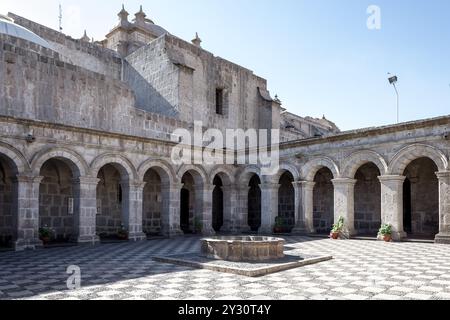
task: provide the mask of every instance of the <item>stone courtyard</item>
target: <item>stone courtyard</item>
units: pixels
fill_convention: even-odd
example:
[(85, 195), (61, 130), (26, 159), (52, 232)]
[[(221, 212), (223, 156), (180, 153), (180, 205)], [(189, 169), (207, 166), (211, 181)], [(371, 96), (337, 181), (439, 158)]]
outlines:
[[(446, 245), (412, 242), (389, 243), (360, 240), (333, 241), (328, 239), (303, 237), (287, 237), (286, 249), (299, 249), (306, 254), (311, 252), (334, 255), (334, 260), (257, 278), (225, 274), (154, 262), (152, 258), (158, 255), (170, 255), (199, 251), (199, 237), (180, 237), (175, 239), (164, 239), (133, 243), (105, 244), (93, 247), (66, 247), (23, 252), (0, 252), (0, 299), (38, 299), (61, 300), (65, 299), (112, 300), (142, 299), (150, 300), (235, 300), (288, 300), (333, 300), (337, 299), (376, 300), (443, 300), (450, 299), (450, 251)], [(70, 264), (81, 267), (81, 290), (68, 290), (66, 284), (69, 275), (65, 272)]]

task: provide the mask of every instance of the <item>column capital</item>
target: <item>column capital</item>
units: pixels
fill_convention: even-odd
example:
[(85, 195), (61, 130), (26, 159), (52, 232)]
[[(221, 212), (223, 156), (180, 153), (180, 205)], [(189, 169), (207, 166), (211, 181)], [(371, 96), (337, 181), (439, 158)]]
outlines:
[(17, 181), (15, 182), (32, 183), (41, 183), (44, 178), (43, 176), (39, 176), (23, 175), (17, 175), (15, 179)]
[(343, 185), (349, 185), (354, 186), (357, 182), (357, 180), (348, 178), (339, 178), (331, 180), (334, 186)]
[(266, 182), (261, 184), (260, 185), (261, 190), (278, 190), (280, 188), (281, 184), (277, 183), (270, 183)]
[(138, 180), (122, 180), (120, 183), (120, 184), (122, 187), (139, 188), (144, 188), (146, 184), (146, 182)]
[(72, 183), (76, 184), (91, 185), (98, 185), (98, 184), (100, 181), (101, 180), (95, 177), (85, 176), (81, 176), (73, 179), (72, 178)]
[(450, 171), (439, 171), (441, 172), (436, 172), (436, 177), (437, 175), (438, 179), (449, 179), (450, 177)]
[(378, 178), (380, 182), (399, 182), (403, 183), (405, 181), (406, 177), (401, 175), (382, 175), (384, 176), (379, 176)]
[(295, 181), (291, 184), (295, 187), (300, 187), (313, 189), (316, 184), (316, 182), (312, 181)]
[(184, 185), (183, 183), (178, 183), (172, 182), (168, 184), (166, 183), (161, 185), (161, 190), (163, 191), (180, 190), (182, 189)]

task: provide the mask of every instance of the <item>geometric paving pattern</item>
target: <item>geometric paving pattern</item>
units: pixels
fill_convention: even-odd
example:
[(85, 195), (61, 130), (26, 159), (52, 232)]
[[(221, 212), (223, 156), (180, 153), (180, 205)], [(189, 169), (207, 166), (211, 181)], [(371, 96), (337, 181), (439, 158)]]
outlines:
[[(347, 299), (364, 300), (373, 299), (377, 300), (404, 299), (409, 300), (450, 299), (450, 246), (424, 243), (387, 243), (375, 241), (353, 240), (340, 241), (303, 237), (286, 237), (288, 249), (299, 249), (305, 254), (333, 255), (334, 259), (326, 262), (256, 278), (200, 270), (152, 261), (154, 257), (199, 251), (199, 237), (181, 237), (176, 239), (165, 239), (134, 243), (106, 244), (94, 247), (76, 247), (45, 249), (23, 252), (0, 252), (0, 299), (97, 300), (121, 299), (126, 300), (223, 300), (270, 300), (277, 299), (290, 300), (334, 300)], [(66, 270), (71, 264), (81, 267), (81, 289), (68, 291), (66, 283), (68, 276)]]

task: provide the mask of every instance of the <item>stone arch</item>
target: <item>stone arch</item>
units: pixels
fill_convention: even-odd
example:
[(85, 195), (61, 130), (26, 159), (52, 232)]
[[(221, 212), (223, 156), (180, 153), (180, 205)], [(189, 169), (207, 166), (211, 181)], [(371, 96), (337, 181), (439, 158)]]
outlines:
[(359, 168), (366, 164), (371, 163), (378, 167), (381, 175), (386, 175), (388, 168), (388, 166), (385, 160), (381, 155), (376, 152), (369, 150), (361, 150), (363, 151), (358, 151), (352, 154), (344, 160), (344, 168), (342, 172), (342, 177), (350, 178), (353, 179), (355, 175)]
[(186, 173), (190, 173), (193, 177), (196, 184), (203, 185), (209, 180), (207, 178), (208, 176), (206, 172), (203, 168), (193, 165), (184, 165), (179, 168), (179, 169), (177, 173), (178, 179), (181, 181), (183, 177)]
[(85, 176), (89, 172), (88, 165), (81, 155), (72, 150), (61, 148), (55, 148), (53, 149), (43, 150), (37, 153), (33, 158), (31, 165), (31, 169), (34, 174), (38, 175), (43, 165), (49, 160), (54, 159), (59, 160), (63, 162), (71, 168), (74, 177), (81, 176)]
[(13, 169), (18, 173), (25, 173), (30, 171), (30, 166), (28, 162), (21, 152), (16, 149), (8, 144), (0, 142), (0, 156), (3, 155), (5, 159), (8, 163), (14, 167)]
[(219, 175), (225, 185), (231, 185), (235, 183), (235, 178), (233, 174), (229, 168), (222, 166), (218, 166), (212, 169), (209, 175), (209, 182), (210, 184), (214, 184), (214, 180), (217, 175)]
[(173, 168), (170, 164), (163, 160), (150, 159), (146, 161), (139, 166), (137, 174), (140, 181), (143, 181), (145, 176), (147, 172), (151, 169), (155, 170), (159, 175), (163, 183), (168, 183), (173, 184), (176, 180), (176, 174)]
[(309, 161), (302, 167), (301, 172), (301, 176), (304, 180), (309, 181), (313, 181), (318, 171), (324, 167), (329, 169), (332, 173), (335, 179), (340, 177), (340, 172), (339, 168), (335, 162), (335, 161), (330, 158), (326, 157), (317, 157)]
[(388, 172), (393, 175), (403, 175), (408, 165), (413, 161), (420, 158), (428, 158), (432, 160), (437, 166), (439, 171), (446, 171), (448, 168), (448, 161), (444, 153), (437, 148), (428, 145), (420, 144), (415, 144), (406, 147), (402, 149), (395, 155), (390, 163), (389, 167)]
[(253, 175), (257, 175), (260, 179), (262, 181), (261, 171), (259, 167), (255, 166), (249, 166), (239, 170), (239, 171), (236, 176), (236, 181), (241, 185), (248, 185), (248, 184), (253, 176)]
[(301, 176), (299, 171), (295, 165), (290, 163), (285, 162), (281, 162), (279, 166), (279, 170), (278, 172), (273, 178), (274, 183), (278, 183), (278, 182), (283, 175), (284, 174), (287, 172), (288, 172), (293, 176), (294, 180), (295, 181), (299, 181)]
[(103, 166), (110, 164), (114, 166), (120, 173), (122, 177), (135, 180), (138, 178), (136, 169), (130, 160), (123, 156), (119, 154), (104, 154), (99, 156), (93, 160), (90, 166), (90, 171), (92, 176), (96, 177)]

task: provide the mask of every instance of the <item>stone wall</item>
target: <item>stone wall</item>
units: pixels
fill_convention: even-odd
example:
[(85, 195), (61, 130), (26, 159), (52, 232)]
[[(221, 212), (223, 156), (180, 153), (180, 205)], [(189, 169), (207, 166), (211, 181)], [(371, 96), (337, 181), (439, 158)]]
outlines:
[(332, 182), (333, 176), (332, 172), (328, 168), (324, 168), (319, 170), (314, 179), (315, 184), (313, 194), (313, 211), (314, 227), (317, 233), (329, 233), (334, 222), (334, 196), (333, 194), (334, 190)]
[(413, 234), (426, 236), (435, 235), (439, 230), (439, 202), (438, 181), (435, 173), (438, 171), (436, 166), (430, 159), (422, 158), (414, 161), (408, 166), (405, 172), (405, 175), (411, 184), (411, 212), (405, 214), (411, 214), (411, 233)]
[(84, 68), (117, 80), (121, 80), (122, 61), (119, 55), (113, 51), (102, 47), (96, 44), (74, 39), (62, 33), (39, 24), (14, 14), (10, 13), (9, 17), (13, 18), (15, 23), (22, 26), (38, 35), (49, 42), (53, 49), (59, 53), (61, 61)]
[(355, 178), (357, 181), (354, 191), (355, 207), (355, 228), (358, 233), (369, 235), (376, 235), (381, 225), (381, 186), (378, 178), (380, 175), (380, 171), (374, 164), (370, 163), (363, 166), (356, 173)]
[(149, 170), (145, 176), (144, 180), (146, 184), (144, 188), (143, 205), (143, 232), (147, 234), (159, 234), (161, 231), (161, 221), (162, 203), (161, 184), (161, 180), (158, 174), (153, 170)]
[(72, 185), (73, 176), (70, 168), (60, 161), (54, 160), (50, 160), (43, 165), (40, 175), (44, 177), (40, 185), (39, 194), (39, 205), (40, 227), (48, 227), (54, 231), (54, 236), (60, 240), (69, 240), (74, 234), (74, 223), (73, 214), (69, 213), (68, 206), (69, 202), (69, 198), (74, 198)]
[(16, 196), (15, 188), (13, 180), (13, 173), (6, 163), (3, 163), (0, 156), (0, 246), (4, 246), (9, 244), (12, 239), (13, 233), (13, 222), (14, 200)]
[(286, 228), (285, 232), (290, 231), (295, 225), (295, 193), (293, 185), (294, 180), (291, 174), (287, 173), (282, 176), (280, 180), (280, 186), (278, 194), (278, 215), (282, 220), (283, 224)]
[(97, 190), (98, 208), (100, 209), (97, 215), (97, 234), (102, 237), (107, 237), (116, 236), (118, 232), (123, 224), (122, 219), (122, 211), (123, 195), (121, 191), (122, 188), (120, 184), (122, 180), (119, 171), (111, 165), (107, 165), (99, 171), (98, 177), (100, 180), (97, 186)]

